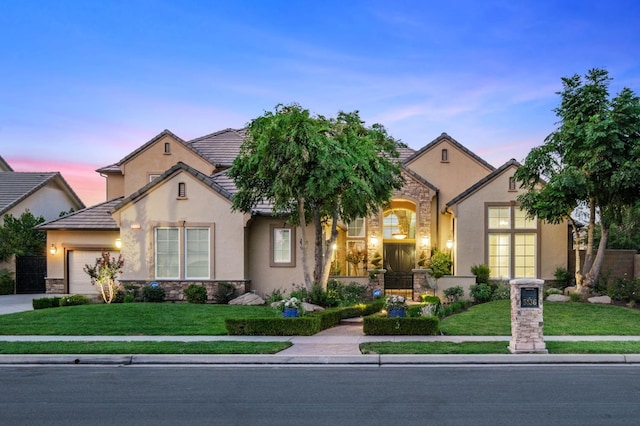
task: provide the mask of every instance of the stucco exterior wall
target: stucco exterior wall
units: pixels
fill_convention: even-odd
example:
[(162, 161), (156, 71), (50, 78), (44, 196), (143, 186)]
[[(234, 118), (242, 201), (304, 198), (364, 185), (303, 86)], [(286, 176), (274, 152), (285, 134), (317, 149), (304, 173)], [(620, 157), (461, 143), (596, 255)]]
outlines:
[[(116, 251), (115, 241), (119, 236), (118, 231), (89, 231), (81, 230), (75, 231), (55, 230), (47, 231), (47, 279), (66, 279), (66, 252), (69, 250), (81, 250), (86, 249)], [(49, 250), (53, 243), (56, 248), (56, 254), (51, 254)]]
[[(49, 183), (35, 192), (31, 195), (20, 202), (10, 209), (5, 214), (11, 214), (17, 218), (28, 209), (35, 217), (43, 216), (46, 221), (52, 220), (58, 218), (61, 212), (70, 210), (71, 208), (78, 209), (82, 207), (75, 202), (68, 194), (57, 185), (50, 181)], [(0, 225), (4, 221), (3, 217), (0, 217)]]
[[(214, 167), (208, 162), (187, 148), (182, 144), (169, 135), (164, 135), (152, 144), (146, 147), (144, 151), (135, 156), (122, 165), (122, 171), (125, 177), (124, 182), (124, 195), (127, 196), (137, 191), (149, 182), (149, 174), (161, 174), (179, 162), (183, 162), (203, 173), (209, 175), (213, 173)], [(170, 153), (165, 153), (165, 143), (170, 143)]]
[[(125, 257), (125, 267), (123, 271), (123, 280), (155, 280), (154, 249), (154, 228), (158, 226), (178, 227), (182, 228), (192, 226), (210, 227), (211, 252), (213, 257), (210, 267), (210, 280), (243, 280), (247, 277), (243, 256), (245, 249), (245, 241), (242, 234), (245, 220), (242, 213), (232, 213), (230, 201), (219, 194), (185, 171), (178, 173), (153, 189), (143, 197), (115, 212), (113, 217), (121, 228), (122, 252)], [(178, 198), (178, 186), (181, 182), (186, 184), (186, 198)]]
[[(251, 281), (251, 289), (262, 297), (267, 296), (274, 290), (278, 289), (289, 294), (294, 286), (304, 286), (304, 275), (302, 263), (302, 251), (300, 247), (301, 233), (301, 228), (296, 227), (294, 244), (295, 250), (295, 266), (290, 267), (284, 266), (273, 267), (270, 263), (271, 252), (270, 247), (271, 225), (281, 226), (287, 226), (286, 220), (281, 218), (261, 217), (257, 216), (250, 221), (248, 230), (249, 236), (249, 273)], [(313, 269), (313, 231), (308, 228), (307, 235), (309, 251), (308, 260), (311, 272)]]
[(119, 197), (124, 196), (124, 176), (119, 174), (111, 174), (106, 175), (106, 200), (111, 200)]
[[(456, 219), (454, 261), (454, 270), (456, 275), (464, 275), (470, 273), (471, 266), (478, 264), (487, 264), (486, 217), (486, 203), (515, 203), (518, 196), (523, 190), (509, 190), (509, 179), (515, 172), (515, 167), (511, 167), (499, 175), (493, 180), (463, 200), (453, 209)], [(566, 222), (558, 225), (547, 224), (539, 221), (538, 260), (538, 279), (554, 279), (554, 272), (557, 267), (566, 267), (567, 261), (567, 227)]]

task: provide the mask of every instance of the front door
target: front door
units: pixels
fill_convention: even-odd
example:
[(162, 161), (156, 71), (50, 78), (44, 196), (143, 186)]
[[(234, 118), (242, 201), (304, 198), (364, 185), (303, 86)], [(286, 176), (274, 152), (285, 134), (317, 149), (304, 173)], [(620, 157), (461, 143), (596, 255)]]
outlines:
[(411, 242), (407, 243), (388, 243), (384, 242), (383, 249), (384, 267), (387, 271), (384, 276), (385, 286), (385, 295), (401, 295), (410, 300), (413, 298), (413, 273), (412, 271), (415, 267), (415, 243)]

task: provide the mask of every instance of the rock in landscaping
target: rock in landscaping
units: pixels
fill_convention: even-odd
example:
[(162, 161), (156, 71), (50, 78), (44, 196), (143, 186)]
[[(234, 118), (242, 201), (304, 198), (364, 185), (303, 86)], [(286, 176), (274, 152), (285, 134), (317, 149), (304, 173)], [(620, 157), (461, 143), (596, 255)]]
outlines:
[(564, 295), (558, 294), (550, 294), (546, 299), (546, 301), (553, 302), (566, 302), (570, 301), (570, 297)]
[(588, 302), (590, 303), (597, 304), (611, 304), (612, 302), (611, 298), (610, 297), (605, 295), (606, 296), (601, 296), (588, 298)]
[(320, 311), (324, 310), (324, 308), (320, 306), (312, 304), (305, 302), (303, 302), (302, 305), (303, 310), (307, 312)]
[(262, 305), (266, 302), (259, 296), (253, 293), (246, 293), (228, 302), (229, 305), (243, 305), (247, 306)]
[(577, 291), (577, 287), (575, 286), (569, 286), (564, 289), (564, 293), (565, 295), (569, 295), (574, 293)]

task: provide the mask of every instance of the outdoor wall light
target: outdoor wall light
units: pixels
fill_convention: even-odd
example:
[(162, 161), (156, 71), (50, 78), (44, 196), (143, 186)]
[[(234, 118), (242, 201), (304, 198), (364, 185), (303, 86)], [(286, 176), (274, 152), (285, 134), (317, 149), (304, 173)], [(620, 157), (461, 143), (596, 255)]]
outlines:
[(378, 237), (376, 235), (372, 235), (370, 239), (370, 243), (373, 248), (377, 247), (378, 243)]
[(446, 242), (446, 245), (447, 249), (452, 249), (454, 243), (452, 239), (448, 239)]
[(49, 250), (49, 251), (51, 255), (55, 255), (57, 251), (57, 249), (55, 245), (56, 244), (51, 244), (51, 246)]
[(423, 249), (427, 249), (429, 245), (430, 241), (430, 240), (429, 236), (423, 236), (421, 239), (421, 248)]
[(119, 239), (118, 237), (115, 241), (115, 247), (119, 249), (121, 248), (122, 244), (120, 237)]

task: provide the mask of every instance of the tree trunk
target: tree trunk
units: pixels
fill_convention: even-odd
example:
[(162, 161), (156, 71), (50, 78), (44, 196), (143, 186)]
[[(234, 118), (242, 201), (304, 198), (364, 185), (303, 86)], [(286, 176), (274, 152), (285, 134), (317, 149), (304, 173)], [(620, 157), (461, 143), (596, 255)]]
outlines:
[(318, 206), (314, 206), (313, 211), (314, 237), (314, 261), (313, 284), (321, 283), (324, 265), (323, 258), (323, 234), (322, 223)]
[(593, 250), (594, 240), (595, 219), (596, 215), (595, 201), (592, 197), (589, 201), (590, 207), (590, 213), (586, 247), (585, 258), (584, 264), (582, 270), (582, 274), (585, 275), (591, 270), (594, 260)]
[(327, 247), (324, 258), (324, 265), (323, 274), (320, 282), (324, 289), (326, 289), (329, 276), (330, 272), (330, 265), (333, 258), (334, 250), (334, 245), (337, 239), (338, 233), (337, 228), (338, 216), (339, 212), (337, 204), (333, 213), (331, 229), (330, 237), (327, 243)]
[(307, 226), (305, 216), (304, 198), (298, 196), (298, 212), (301, 231), (301, 250), (303, 269), (304, 278), (305, 286), (307, 290), (311, 291), (312, 287), (311, 275), (309, 269), (307, 257), (308, 246), (307, 242), (306, 233)]
[(575, 261), (574, 274), (576, 285), (576, 290), (580, 291), (582, 284), (583, 280), (583, 276), (581, 272), (580, 257), (580, 239), (578, 227), (573, 219), (569, 216), (569, 221), (571, 226), (573, 230), (574, 240), (574, 248)]
[(590, 269), (585, 276), (583, 284), (584, 284), (585, 291), (590, 290), (594, 288), (598, 278), (604, 258), (604, 254), (606, 247), (608, 237), (609, 229), (609, 225), (601, 221), (601, 237), (597, 252)]

